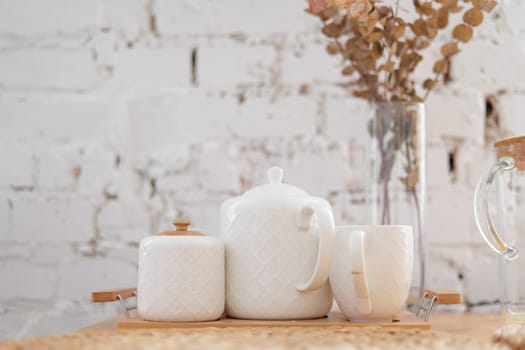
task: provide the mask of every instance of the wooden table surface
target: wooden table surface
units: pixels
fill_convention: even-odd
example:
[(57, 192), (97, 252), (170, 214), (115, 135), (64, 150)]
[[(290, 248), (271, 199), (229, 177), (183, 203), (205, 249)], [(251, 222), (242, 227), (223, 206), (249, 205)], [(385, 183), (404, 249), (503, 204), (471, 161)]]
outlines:
[[(460, 335), (477, 338), (490, 341), (493, 331), (505, 324), (505, 321), (500, 314), (490, 313), (464, 313), (442, 312), (434, 312), (431, 317), (430, 322), (432, 326), (432, 330), (439, 331)], [(82, 329), (81, 331), (116, 331), (119, 318), (124, 318), (124, 314), (120, 316), (98, 323)]]

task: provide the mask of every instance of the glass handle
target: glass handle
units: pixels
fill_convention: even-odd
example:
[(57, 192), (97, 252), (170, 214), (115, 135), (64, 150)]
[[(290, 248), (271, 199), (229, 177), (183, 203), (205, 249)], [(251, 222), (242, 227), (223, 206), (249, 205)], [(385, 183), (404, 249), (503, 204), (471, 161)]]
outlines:
[(512, 170), (515, 166), (515, 163), (513, 159), (509, 157), (502, 157), (490, 170), (488, 174), (481, 179), (476, 188), (474, 200), (474, 210), (476, 222), (479, 230), (486, 243), (497, 253), (502, 255), (508, 260), (512, 260), (516, 258), (518, 254), (518, 249), (507, 244), (500, 235), (496, 229), (490, 214), (488, 196), (496, 175), (500, 172)]

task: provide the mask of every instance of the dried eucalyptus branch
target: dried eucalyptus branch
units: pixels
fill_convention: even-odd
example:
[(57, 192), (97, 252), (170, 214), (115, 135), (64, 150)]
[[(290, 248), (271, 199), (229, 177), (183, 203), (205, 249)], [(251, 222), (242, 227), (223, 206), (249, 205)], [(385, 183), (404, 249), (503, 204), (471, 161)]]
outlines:
[[(489, 13), (498, 3), (493, 0), (429, 0), (425, 1), (413, 0), (413, 6), (419, 16), (410, 23), (398, 15), (399, 0), (393, 9), (377, 0), (309, 0), (309, 11), (319, 17), (323, 22), (322, 32), (332, 40), (327, 47), (328, 54), (342, 56), (343, 67), (342, 74), (350, 78), (350, 86), (355, 96), (373, 101), (401, 101), (420, 102), (425, 100), (438, 83), (441, 77), (449, 73), (449, 59), (460, 51), (459, 44), (469, 42), (473, 34), (473, 28), (481, 24), (483, 20), (483, 12)], [(433, 65), (434, 76), (425, 80), (423, 84), (424, 96), (419, 95), (412, 75), (423, 57), (421, 53), (437, 36), (440, 32), (447, 28), (450, 14), (463, 12), (463, 22), (455, 26), (452, 32), (453, 40), (442, 45), (441, 50), (442, 57)], [(470, 6), (459, 6), (460, 1)]]

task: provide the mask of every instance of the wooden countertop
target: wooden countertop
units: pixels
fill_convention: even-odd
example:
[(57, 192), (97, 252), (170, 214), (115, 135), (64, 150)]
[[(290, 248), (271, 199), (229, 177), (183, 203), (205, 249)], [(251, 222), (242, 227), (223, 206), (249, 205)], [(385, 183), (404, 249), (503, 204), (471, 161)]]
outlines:
[(187, 350), (216, 349), (244, 349), (259, 350), (266, 349), (289, 350), (328, 349), (353, 349), (373, 347), (375, 349), (420, 349), (424, 348), (443, 349), (509, 349), (500, 344), (492, 343), (492, 335), (495, 329), (503, 325), (504, 321), (499, 314), (449, 313), (434, 313), (430, 321), (432, 330), (393, 328), (366, 327), (362, 328), (349, 326), (268, 327), (264, 326), (252, 327), (233, 327), (221, 328), (213, 327), (199, 328), (155, 329), (117, 329), (118, 319), (124, 315), (98, 323), (73, 333), (50, 337), (32, 338), (0, 344), (0, 349), (44, 349), (108, 350), (129, 348), (138, 349), (183, 349)]

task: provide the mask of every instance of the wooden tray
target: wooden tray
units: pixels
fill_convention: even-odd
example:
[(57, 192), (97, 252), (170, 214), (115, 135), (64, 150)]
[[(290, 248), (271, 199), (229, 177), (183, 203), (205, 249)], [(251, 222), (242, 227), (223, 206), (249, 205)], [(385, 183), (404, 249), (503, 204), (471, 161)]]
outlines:
[(96, 303), (101, 302), (108, 302), (119, 301), (123, 310), (131, 317), (127, 318), (121, 318), (118, 322), (118, 329), (149, 328), (192, 328), (215, 327), (221, 328), (232, 327), (310, 327), (334, 326), (355, 327), (365, 327), (374, 326), (379, 327), (425, 329), (430, 329), (431, 325), (425, 321), (427, 321), (436, 304), (462, 304), (462, 294), (455, 291), (443, 289), (426, 289), (418, 307), (415, 315), (407, 311), (403, 311), (391, 322), (366, 322), (360, 323), (347, 321), (341, 312), (332, 312), (325, 318), (310, 320), (284, 320), (280, 321), (266, 320), (246, 320), (226, 318), (215, 321), (203, 322), (160, 322), (146, 321), (140, 318), (136, 310), (131, 310), (123, 300), (136, 295), (136, 288), (125, 288), (102, 291), (92, 292), (92, 301)]
[(284, 320), (280, 321), (266, 320), (246, 320), (226, 318), (215, 321), (203, 322), (161, 322), (145, 321), (139, 317), (138, 313), (135, 310), (131, 312), (131, 318), (118, 320), (118, 329), (157, 328), (193, 328), (216, 327), (220, 328), (233, 327), (303, 327), (314, 326), (312, 327), (327, 326), (362, 327), (368, 327), (372, 326), (381, 327), (407, 328), (418, 329), (430, 329), (431, 325), (407, 311), (403, 311), (393, 322), (372, 322), (362, 323), (350, 322), (345, 319), (342, 313), (338, 312), (332, 312), (326, 317), (321, 319), (307, 320)]

